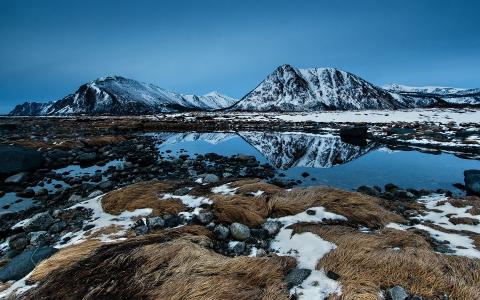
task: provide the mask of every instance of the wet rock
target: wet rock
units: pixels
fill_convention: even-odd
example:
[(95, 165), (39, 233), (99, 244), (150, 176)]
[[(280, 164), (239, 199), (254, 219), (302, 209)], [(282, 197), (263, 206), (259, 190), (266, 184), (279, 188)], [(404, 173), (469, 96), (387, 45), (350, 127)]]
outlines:
[(398, 186), (395, 185), (391, 183), (389, 183), (385, 185), (384, 188), (386, 192), (391, 192), (391, 194), (394, 190), (398, 189)]
[(28, 172), (20, 172), (5, 179), (4, 183), (10, 183), (15, 184), (20, 183), (25, 180), (25, 179), (28, 175)]
[(79, 162), (84, 163), (95, 161), (97, 158), (97, 154), (93, 152), (86, 152), (88, 153), (83, 153), (77, 156), (77, 158), (76, 158)]
[(368, 186), (361, 186), (357, 188), (357, 192), (359, 192), (368, 195), (378, 197), (380, 194), (380, 190), (379, 192), (376, 188)]
[(234, 241), (229, 243), (229, 249), (235, 253), (237, 255), (238, 255), (242, 254), (245, 250), (245, 246), (246, 246), (245, 242), (238, 241)]
[(35, 192), (32, 188), (28, 188), (26, 189), (21, 192), (16, 193), (17, 196), (20, 197), (27, 198), (31, 198), (35, 196)]
[(397, 285), (387, 290), (387, 299), (392, 300), (404, 300), (408, 298), (408, 294), (406, 292), (402, 287)]
[(14, 250), (21, 251), (29, 244), (29, 242), (27, 234), (23, 233), (21, 233), (10, 237), (8, 241), (8, 246), (9, 244), (10, 249)]
[(180, 188), (176, 190), (175, 190), (173, 194), (178, 196), (182, 196), (187, 195), (190, 191), (191, 189), (187, 187), (183, 187), (181, 188)]
[(415, 199), (415, 195), (412, 193), (406, 190), (400, 189), (398, 189), (394, 191), (393, 194), (395, 198), (408, 199)]
[(114, 187), (114, 183), (111, 181), (103, 181), (105, 182), (101, 182), (98, 186), (98, 188), (99, 188), (104, 191), (110, 190)]
[(304, 172), (300, 175), (305, 178), (311, 175), (307, 172)]
[(312, 209), (307, 209), (306, 212), (307, 215), (316, 215), (316, 211)]
[(262, 223), (262, 228), (266, 230), (270, 236), (274, 236), (279, 232), (281, 227), (281, 223), (277, 221), (266, 221), (263, 225)]
[(465, 187), (468, 194), (480, 196), (480, 170), (466, 170), (465, 172), (464, 170), (464, 175)]
[(201, 210), (195, 217), (197, 221), (198, 219), (198, 222), (205, 225), (206, 224), (210, 223), (213, 219), (214, 216), (212, 212), (208, 211)]
[(312, 271), (310, 269), (306, 269), (294, 268), (289, 272), (285, 278), (285, 280), (287, 284), (288, 289), (290, 289), (295, 286), (299, 285), (310, 275)]
[(54, 220), (51, 215), (47, 212), (43, 212), (35, 215), (29, 220), (26, 222), (24, 226), (23, 226), (26, 231), (46, 231), (54, 222)]
[(58, 233), (62, 231), (62, 230), (66, 228), (66, 223), (63, 221), (59, 221), (52, 224), (49, 229), (49, 232), (54, 233)]
[(0, 281), (18, 280), (22, 278), (32, 271), (37, 264), (41, 261), (49, 257), (53, 254), (58, 250), (52, 247), (43, 247), (29, 250), (22, 253), (14, 257), (7, 265), (0, 269)]
[(246, 226), (242, 224), (238, 223), (232, 223), (229, 228), (232, 238), (239, 241), (243, 241), (250, 237), (250, 229)]
[(47, 196), (49, 192), (48, 191), (46, 188), (41, 188), (35, 193), (35, 197), (40, 197)]
[(230, 232), (229, 228), (223, 225), (219, 224), (220, 225), (216, 225), (213, 231), (214, 234), (217, 239), (222, 240), (226, 240), (228, 237), (230, 233)]
[(203, 177), (203, 182), (206, 183), (215, 183), (219, 181), (219, 177), (217, 175), (213, 174), (205, 174), (204, 179)]
[(44, 164), (45, 160), (41, 153), (37, 151), (28, 148), (16, 146), (4, 145), (0, 145), (0, 174), (14, 174), (27, 171), (32, 171), (39, 168)]
[(147, 224), (150, 229), (160, 229), (164, 227), (165, 226), (165, 222), (162, 218), (157, 216), (158, 217), (153, 217), (147, 218)]

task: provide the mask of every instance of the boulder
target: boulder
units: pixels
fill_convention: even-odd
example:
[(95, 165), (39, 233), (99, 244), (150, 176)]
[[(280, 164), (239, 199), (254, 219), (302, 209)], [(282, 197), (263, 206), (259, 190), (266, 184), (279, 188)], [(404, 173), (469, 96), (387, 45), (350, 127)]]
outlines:
[(28, 172), (20, 172), (5, 179), (4, 183), (12, 183), (14, 184), (22, 182), (27, 176), (28, 174)]
[(88, 153), (83, 153), (77, 156), (77, 158), (76, 158), (79, 162), (84, 163), (95, 161), (97, 158), (97, 154), (93, 152), (86, 152)]
[(465, 172), (464, 170), (464, 175), (465, 187), (468, 194), (480, 196), (480, 170), (466, 170)]
[(26, 222), (24, 226), (23, 226), (26, 231), (46, 231), (54, 222), (54, 220), (51, 215), (47, 212), (43, 212), (35, 215), (29, 220)]
[(20, 251), (24, 249), (28, 244), (29, 242), (28, 237), (25, 233), (21, 233), (10, 237), (8, 240), (8, 244), (10, 248), (11, 249)]
[(310, 269), (306, 269), (296, 268), (290, 271), (285, 278), (286, 284), (287, 282), (287, 287), (290, 289), (295, 286), (299, 285), (310, 275), (312, 271)]
[(21, 172), (32, 171), (37, 169), (43, 166), (45, 160), (43, 156), (40, 152), (28, 148), (16, 146), (4, 145), (0, 145), (0, 174), (16, 174)]
[(220, 240), (226, 240), (228, 237), (230, 233), (230, 232), (229, 228), (220, 224), (216, 226), (215, 225), (214, 231), (213, 231), (216, 238)]
[(266, 230), (270, 236), (274, 236), (275, 235), (279, 232), (281, 227), (281, 223), (277, 221), (266, 221), (263, 225), (262, 223), (262, 228)]
[(158, 217), (151, 217), (147, 219), (147, 223), (149, 228), (154, 229), (160, 229), (164, 227), (165, 226), (165, 222), (162, 218), (157, 216)]
[(250, 229), (246, 226), (242, 224), (238, 223), (232, 223), (229, 228), (232, 238), (239, 241), (243, 241), (249, 238), (250, 236)]
[(408, 298), (408, 295), (404, 289), (400, 286), (395, 286), (387, 290), (387, 299), (392, 300), (404, 300)]
[(357, 192), (359, 192), (367, 195), (374, 196), (380, 196), (380, 191), (379, 191), (375, 188), (368, 186), (361, 186), (357, 188)]
[(39, 262), (49, 257), (54, 254), (58, 250), (52, 247), (43, 247), (29, 250), (22, 253), (16, 256), (6, 265), (0, 269), (0, 281), (5, 282), (11, 280), (18, 280), (22, 278), (32, 271)]
[(208, 211), (201, 210), (195, 217), (197, 221), (198, 219), (198, 222), (205, 225), (206, 224), (210, 223), (213, 219), (214, 216), (212, 212)]
[(235, 241), (229, 243), (229, 249), (233, 251), (236, 255), (238, 255), (242, 254), (245, 250), (246, 245), (245, 242)]
[(206, 174), (203, 179), (203, 183), (215, 183), (219, 181), (219, 177), (217, 175), (213, 174)]

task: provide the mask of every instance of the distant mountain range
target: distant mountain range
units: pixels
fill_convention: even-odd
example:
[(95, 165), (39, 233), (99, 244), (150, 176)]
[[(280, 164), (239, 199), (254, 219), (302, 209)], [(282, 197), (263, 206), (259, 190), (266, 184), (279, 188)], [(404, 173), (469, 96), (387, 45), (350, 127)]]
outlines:
[(202, 96), (181, 94), (166, 90), (156, 86), (117, 76), (100, 78), (83, 85), (74, 93), (60, 100), (46, 103), (27, 102), (16, 106), (9, 114), (14, 116), (69, 115), (142, 115), (188, 111), (208, 111), (225, 109), (231, 111), (280, 111), (305, 112), (329, 110), (399, 109), (406, 108), (460, 106), (480, 106), (480, 89), (464, 89), (440, 87), (412, 87), (396, 84), (380, 87), (376, 86), (353, 74), (333, 68), (319, 68), (301, 69), (282, 64), (253, 90), (239, 100), (214, 92)]
[(198, 110), (214, 110), (229, 107), (238, 100), (214, 92), (201, 96), (180, 94), (163, 89), (154, 85), (140, 82), (118, 76), (100, 78), (83, 85), (73, 94), (69, 95), (62, 99), (54, 102), (45, 103), (27, 102), (21, 105), (16, 106), (10, 114), (18, 116), (23, 115), (37, 116), (46, 115), (139, 115)]

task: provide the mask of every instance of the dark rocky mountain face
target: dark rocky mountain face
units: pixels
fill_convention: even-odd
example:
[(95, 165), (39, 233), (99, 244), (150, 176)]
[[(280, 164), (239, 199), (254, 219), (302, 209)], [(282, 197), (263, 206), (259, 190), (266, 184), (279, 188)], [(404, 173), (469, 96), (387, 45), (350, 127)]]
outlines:
[(10, 113), (10, 115), (19, 116), (40, 116), (45, 114), (46, 110), (50, 107), (52, 103), (51, 102), (47, 103), (30, 102), (26, 102), (24, 103), (16, 106)]

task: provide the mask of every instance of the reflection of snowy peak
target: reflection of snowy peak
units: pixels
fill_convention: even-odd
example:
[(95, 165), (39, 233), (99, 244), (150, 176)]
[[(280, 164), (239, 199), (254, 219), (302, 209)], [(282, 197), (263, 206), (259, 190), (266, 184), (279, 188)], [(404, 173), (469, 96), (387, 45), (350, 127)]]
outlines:
[(35, 104), (26, 103), (18, 106), (9, 114), (14, 115), (133, 115), (151, 114), (195, 110), (212, 110), (231, 106), (235, 100), (215, 92), (210, 93), (203, 96), (187, 95), (183, 95), (163, 89), (154, 85), (140, 82), (130, 79), (117, 76), (111, 77), (103, 77), (85, 84), (81, 86), (75, 93), (67, 96), (61, 100), (40, 106), (36, 104), (32, 110), (31, 106)]
[(233, 138), (237, 137), (237, 135), (233, 133), (199, 133), (195, 132), (183, 133), (170, 133), (167, 132), (163, 133), (153, 133), (148, 135), (153, 137), (159, 140), (163, 140), (162, 145), (169, 145), (176, 144), (181, 142), (202, 141), (211, 144), (218, 144), (224, 142)]
[(340, 137), (331, 135), (319, 135), (300, 133), (274, 133), (252, 132), (242, 132), (238, 134), (243, 137), (246, 141), (264, 155), (265, 158), (274, 166), (278, 168), (287, 169), (293, 167), (305, 167), (326, 168), (348, 162), (365, 154), (375, 148), (375, 144), (363, 148), (342, 142)]

